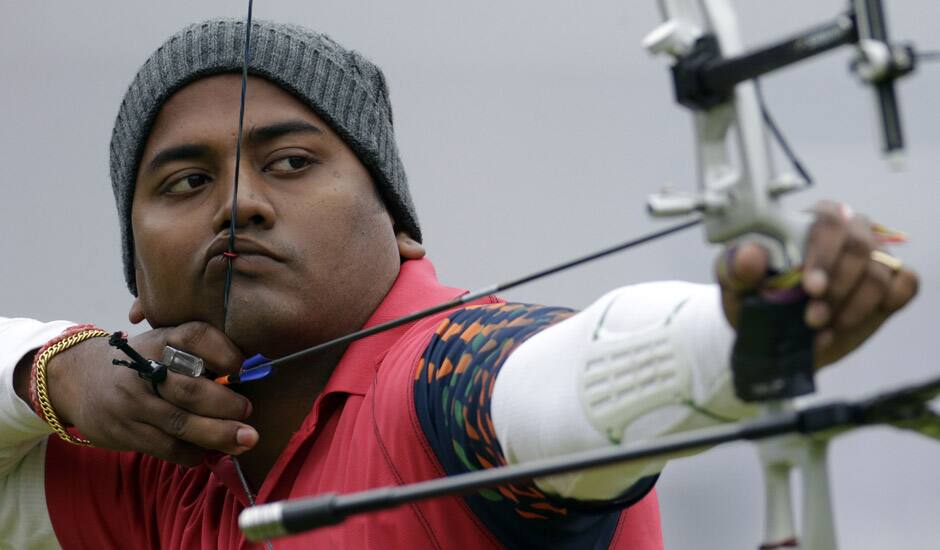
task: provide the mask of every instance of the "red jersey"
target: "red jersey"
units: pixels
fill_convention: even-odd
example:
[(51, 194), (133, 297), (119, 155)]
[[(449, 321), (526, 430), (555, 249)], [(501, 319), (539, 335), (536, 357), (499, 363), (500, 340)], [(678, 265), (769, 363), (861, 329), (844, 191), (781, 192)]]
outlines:
[[(436, 331), (454, 312), (444, 313), (354, 342), (347, 350), (297, 432), (293, 435), (256, 494), (259, 503), (331, 492), (344, 493), (421, 481), (456, 472), (428, 429), (430, 410), (417, 411), (416, 402), (425, 403), (429, 386), (420, 386), (416, 397), (416, 378), (420, 382), (431, 342), (442, 340)], [(237, 527), (237, 516), (247, 505), (247, 497), (230, 458), (223, 457), (187, 469), (143, 454), (72, 446), (50, 437), (46, 460), (46, 500), (55, 533), (63, 548), (156, 548), (209, 549), (263, 548), (246, 541)], [(274, 548), (335, 548), (399, 550), (422, 548), (482, 548), (526, 547), (525, 529), (539, 530), (565, 517), (532, 518), (522, 513), (495, 527), (479, 503), (458, 496), (424, 501), (390, 510), (352, 517), (338, 525), (273, 541)], [(453, 298), (466, 291), (440, 285), (428, 260), (405, 262), (394, 285), (365, 326), (371, 326)], [(647, 488), (627, 509), (602, 512), (613, 520), (604, 522), (603, 547), (637, 550), (662, 549), (656, 494)], [(486, 298), (477, 304), (497, 304), (497, 298)], [(515, 530), (515, 539), (507, 538), (506, 529)]]

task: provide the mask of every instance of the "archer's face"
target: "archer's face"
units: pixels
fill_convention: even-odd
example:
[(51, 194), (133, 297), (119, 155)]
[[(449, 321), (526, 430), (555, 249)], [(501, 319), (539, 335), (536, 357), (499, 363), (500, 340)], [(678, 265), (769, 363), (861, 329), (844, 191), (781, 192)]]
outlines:
[[(249, 78), (237, 201), (236, 252), (225, 332), (247, 353), (259, 352), (275, 357), (359, 328), (382, 299), (398, 274), (400, 260), (392, 223), (367, 170), (348, 147), (312, 110), (280, 88), (260, 78)], [(226, 258), (222, 257), (230, 225), (240, 87), (239, 75), (219, 75), (195, 81), (172, 96), (160, 110), (142, 155), (131, 212), (140, 306), (153, 327), (170, 326), (198, 319), (221, 327)]]

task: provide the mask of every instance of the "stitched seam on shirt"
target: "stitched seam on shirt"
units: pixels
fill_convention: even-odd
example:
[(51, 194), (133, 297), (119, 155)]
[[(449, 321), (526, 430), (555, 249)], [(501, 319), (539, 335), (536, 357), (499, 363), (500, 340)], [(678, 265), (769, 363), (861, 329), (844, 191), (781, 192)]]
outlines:
[[(385, 445), (377, 422), (375, 413), (376, 409), (376, 399), (378, 375), (378, 367), (376, 373), (373, 379), (372, 390), (372, 421), (374, 434), (385, 461), (399, 486), (404, 485), (404, 481), (398, 470), (395, 466)], [(417, 502), (412, 502), (408, 505), (414, 512), (435, 549), (440, 550), (443, 549), (435, 536), (430, 524), (419, 507)]]

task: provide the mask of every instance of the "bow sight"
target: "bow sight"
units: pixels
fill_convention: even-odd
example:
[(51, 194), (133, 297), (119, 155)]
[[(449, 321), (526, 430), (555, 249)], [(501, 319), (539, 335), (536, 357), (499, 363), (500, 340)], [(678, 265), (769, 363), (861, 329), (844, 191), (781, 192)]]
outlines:
[[(653, 53), (669, 53), (677, 58), (672, 70), (677, 102), (691, 109), (706, 110), (727, 102), (732, 98), (736, 85), (843, 45), (857, 44), (859, 54), (850, 67), (853, 73), (874, 87), (880, 117), (883, 148), (886, 153), (900, 151), (904, 146), (900, 114), (894, 86), (895, 80), (913, 71), (917, 55), (910, 44), (894, 44), (889, 41), (882, 0), (854, 0), (852, 9), (831, 21), (813, 27), (792, 37), (753, 51), (730, 57), (724, 56), (715, 32), (700, 34), (681, 18), (671, 19), (652, 32), (645, 41), (645, 46)], [(673, 10), (681, 13), (681, 8), (674, 6)]]

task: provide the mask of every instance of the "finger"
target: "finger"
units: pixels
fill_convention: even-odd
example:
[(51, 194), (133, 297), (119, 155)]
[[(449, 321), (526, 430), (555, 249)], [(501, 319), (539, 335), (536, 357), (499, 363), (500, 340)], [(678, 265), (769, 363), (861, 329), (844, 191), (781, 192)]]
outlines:
[(881, 305), (887, 298), (894, 274), (890, 268), (874, 261), (868, 261), (865, 276), (853, 290), (836, 314), (833, 325), (837, 331), (848, 331), (867, 323), (870, 317), (877, 313), (881, 313)]
[(763, 280), (767, 270), (767, 252), (760, 246), (754, 243), (746, 243), (742, 245), (728, 248), (716, 261), (715, 271), (721, 287), (722, 305), (727, 318), (733, 327), (736, 327), (741, 305), (741, 295), (758, 287)]
[(166, 337), (166, 344), (201, 358), (205, 361), (208, 369), (219, 375), (238, 373), (244, 360), (242, 352), (222, 332), (208, 324), (200, 322), (188, 322), (168, 330)]
[(846, 250), (838, 261), (829, 279), (828, 291), (825, 296), (831, 304), (837, 308), (844, 304), (847, 298), (860, 283), (865, 275), (869, 259), (868, 254), (861, 254), (860, 250)]
[(755, 289), (760, 285), (767, 273), (768, 265), (768, 255), (766, 250), (758, 244), (752, 242), (748, 242), (737, 246), (730, 247), (717, 259), (715, 272), (723, 289), (739, 293), (747, 292)]
[(830, 350), (835, 342), (835, 335), (833, 329), (826, 329), (817, 332), (814, 337), (814, 352), (815, 352), (817, 368), (822, 366), (819, 361), (819, 358), (828, 356)]
[(247, 398), (233, 391), (229, 388), (203, 377), (196, 378), (176, 373), (171, 371), (164, 382), (159, 384), (159, 394), (162, 399), (171, 404), (197, 415), (221, 419), (240, 420), (247, 418), (251, 413), (251, 403)]
[(830, 330), (822, 331), (817, 335), (815, 354), (815, 362), (818, 369), (835, 362), (859, 346), (881, 326), (891, 314), (880, 312), (871, 316), (863, 323), (852, 330), (846, 332)]
[(136, 422), (126, 427), (120, 435), (122, 443), (119, 447), (110, 447), (120, 449), (144, 453), (166, 461), (187, 466), (194, 466), (200, 464), (204, 459), (205, 451), (197, 446), (168, 435), (164, 431), (144, 422)]
[(832, 310), (829, 304), (823, 300), (810, 300), (806, 307), (804, 321), (808, 327), (815, 329), (821, 329), (829, 324), (832, 316)]
[(825, 201), (818, 204), (815, 210), (816, 218), (811, 228), (804, 259), (803, 278), (804, 289), (811, 297), (822, 297), (827, 291), (834, 267), (846, 237), (846, 229), (841, 210), (836, 203)]
[(866, 274), (871, 258), (871, 252), (877, 248), (877, 242), (871, 227), (871, 222), (866, 216), (855, 216), (847, 224), (845, 237), (842, 249), (832, 274), (828, 296), (836, 307), (842, 304)]
[(203, 449), (215, 450), (230, 454), (239, 454), (251, 448), (257, 443), (258, 435), (254, 428), (242, 423), (229, 420), (200, 416), (175, 406), (163, 400), (155, 399), (142, 404), (144, 421), (160, 430), (168, 436)]
[(893, 313), (902, 308), (914, 298), (918, 292), (919, 282), (917, 275), (911, 270), (906, 268), (902, 268), (896, 273), (892, 279), (888, 294), (882, 306), (885, 312), (889, 313)]

